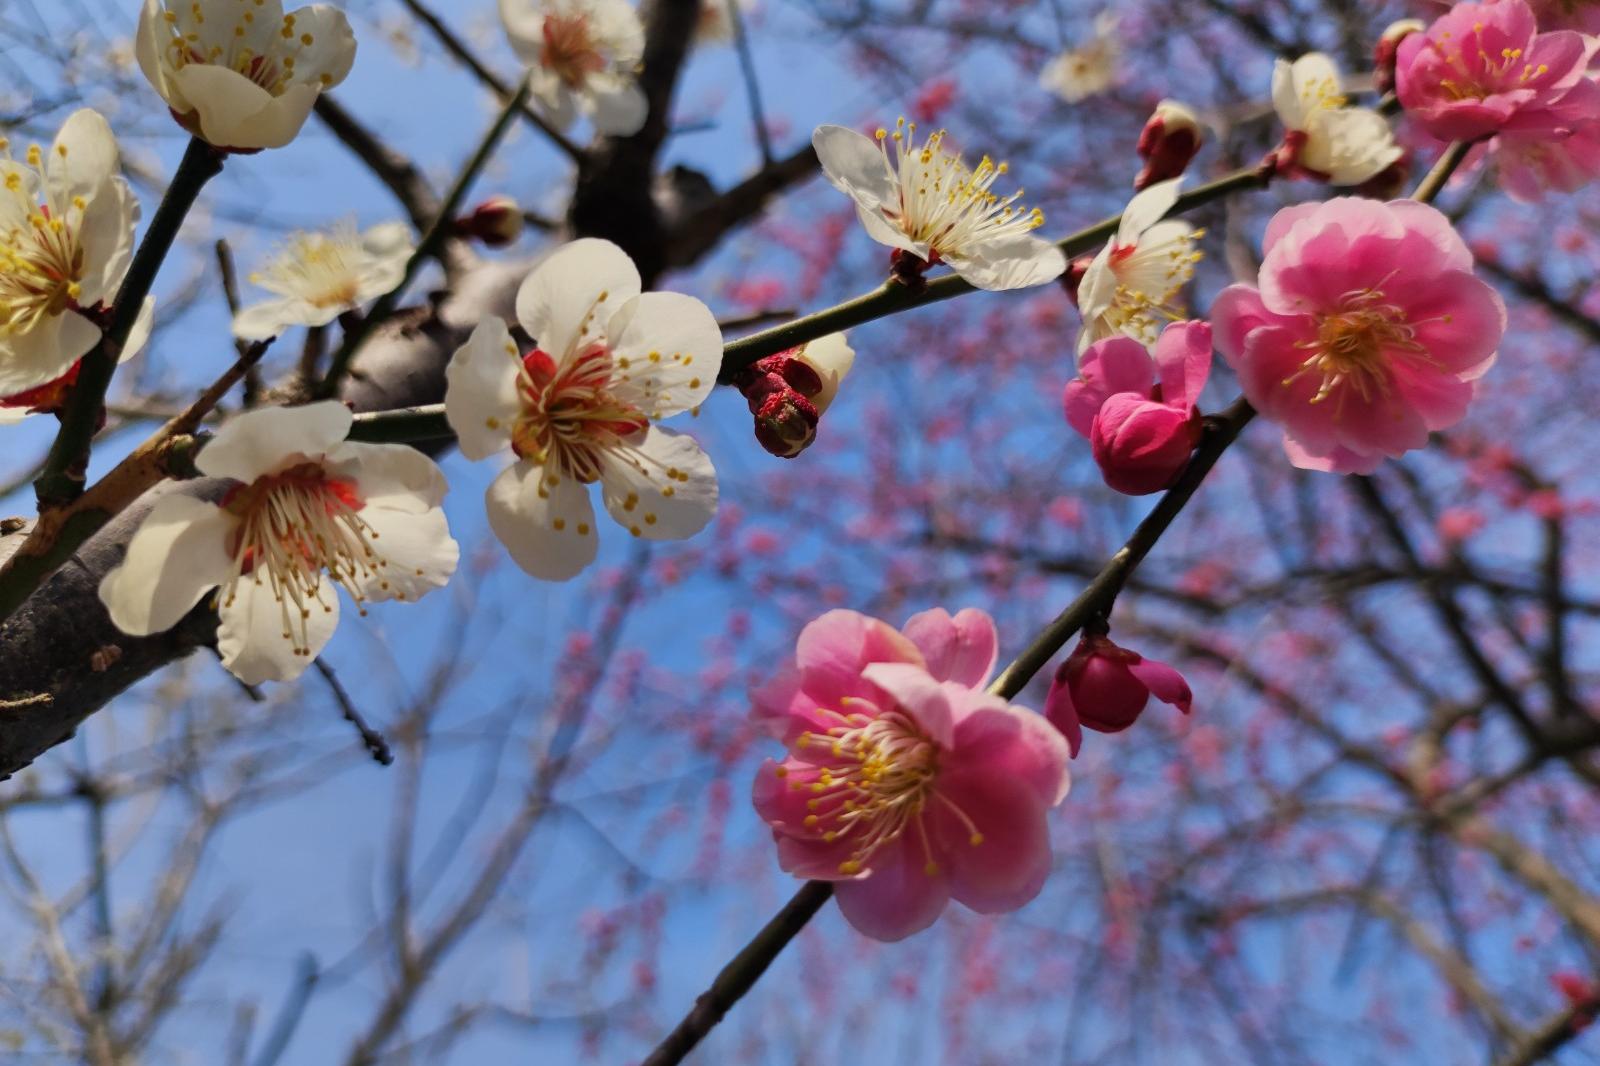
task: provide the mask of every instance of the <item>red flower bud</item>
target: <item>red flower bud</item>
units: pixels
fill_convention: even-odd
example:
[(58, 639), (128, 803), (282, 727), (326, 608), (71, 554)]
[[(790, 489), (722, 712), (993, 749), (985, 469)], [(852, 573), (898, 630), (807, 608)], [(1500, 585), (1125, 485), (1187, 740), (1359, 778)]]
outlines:
[(1167, 489), (1187, 465), (1201, 435), (1203, 424), (1199, 411), (1192, 407), (1185, 411), (1160, 402), (1140, 399), (1136, 394), (1126, 393), (1108, 397), (1094, 422), (1091, 438), (1093, 457), (1101, 469), (1106, 484), (1115, 491), (1131, 495), (1145, 495)]
[(498, 195), (489, 198), (475, 208), (472, 213), (457, 220), (456, 229), (459, 235), (469, 239), (476, 240), (491, 248), (506, 247), (516, 242), (522, 234), (525, 222), (523, 213), (517, 202), (508, 196)]
[(1134, 190), (1142, 190), (1155, 183), (1177, 177), (1183, 174), (1203, 143), (1203, 129), (1196, 114), (1183, 104), (1170, 100), (1162, 100), (1145, 124), (1138, 141), (1137, 152), (1146, 163), (1134, 182)]
[(797, 457), (814, 440), (820, 413), (811, 399), (823, 391), (823, 382), (817, 371), (796, 355), (797, 349), (763, 358), (738, 374), (734, 382), (746, 399), (750, 410), (755, 417), (755, 435), (762, 447), (774, 455), (785, 458)]
[(1083, 727), (1110, 734), (1125, 730), (1139, 718), (1152, 695), (1188, 715), (1192, 705), (1192, 692), (1180, 673), (1169, 665), (1144, 658), (1137, 653), (1117, 646), (1105, 634), (1087, 633), (1055, 673), (1045, 704), (1045, 715), (1067, 739), (1074, 758), (1080, 751)]

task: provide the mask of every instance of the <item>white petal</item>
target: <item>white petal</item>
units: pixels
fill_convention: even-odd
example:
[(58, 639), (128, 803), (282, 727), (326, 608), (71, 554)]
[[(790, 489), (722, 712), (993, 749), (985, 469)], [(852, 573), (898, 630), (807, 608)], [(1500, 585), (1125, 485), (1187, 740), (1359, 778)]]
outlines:
[(526, 64), (533, 64), (537, 60), (543, 45), (543, 27), (545, 15), (541, 5), (532, 0), (499, 0), (499, 11), (510, 42), (518, 57)]
[(858, 201), (856, 205), (858, 218), (868, 235), (874, 240), (884, 245), (909, 251), (925, 261), (930, 259), (931, 246), (929, 242), (913, 240), (899, 225), (885, 216), (880, 209), (872, 208)]
[(1124, 210), (1118, 232), (1118, 243), (1124, 245), (1137, 243), (1140, 234), (1158, 222), (1173, 208), (1179, 198), (1182, 176), (1150, 186), (1133, 197)]
[(119, 363), (126, 363), (141, 353), (153, 333), (156, 302), (155, 297), (149, 296), (144, 299), (138, 316), (131, 327), (119, 357)]
[(683, 294), (651, 292), (636, 297), (617, 311), (605, 328), (615, 360), (614, 395), (638, 407), (654, 420), (699, 406), (711, 392), (720, 369), (724, 343), (714, 315), (701, 301)]
[(139, 202), (128, 183), (119, 176), (110, 180), (89, 202), (78, 229), (78, 237), (85, 263), (79, 304), (89, 306), (112, 299), (123, 281), (132, 260), (135, 228), (141, 214)]
[(602, 475), (604, 502), (611, 516), (637, 537), (653, 540), (681, 540), (699, 533), (715, 515), (718, 498), (718, 482), (711, 461), (691, 437), (651, 425), (641, 442), (604, 453)]
[[(344, 12), (328, 4), (314, 4), (294, 11), (295, 32), (300, 38), (300, 46), (296, 53), (295, 80), (319, 91), (334, 88), (344, 81), (353, 67), (357, 49), (357, 41)], [(313, 41), (309, 46), (303, 43), (308, 36)], [(257, 20), (263, 17), (258, 9)]]
[(207, 591), (227, 579), (232, 565), (227, 546), (238, 519), (213, 503), (178, 493), (162, 498), (147, 515), (131, 539), (123, 562), (102, 579), (98, 593), (116, 627), (129, 635), (142, 636), (163, 632), (177, 624)]
[(250, 482), (265, 474), (276, 472), (291, 457), (320, 458), (344, 441), (354, 419), (349, 409), (337, 401), (324, 401), (298, 407), (268, 407), (242, 413), (225, 423), (196, 459), (196, 466), (204, 475)]
[(1054, 280), (1065, 272), (1067, 263), (1064, 253), (1052, 243), (1030, 235), (1022, 235), (1002, 241), (992, 241), (975, 248), (970, 256), (950, 259), (952, 268), (969, 283), (988, 291), (1002, 291), (1044, 284)]
[(588, 80), (588, 98), (596, 131), (604, 135), (629, 136), (638, 132), (644, 125), (648, 116), (648, 101), (643, 91), (631, 76), (615, 75), (593, 75)]
[(886, 204), (899, 203), (898, 183), (881, 147), (872, 139), (854, 130), (839, 125), (821, 125), (814, 131), (812, 142), (826, 176), (833, 185), (865, 207), (876, 209)]
[(60, 315), (47, 317), (34, 330), (0, 339), (0, 396), (9, 396), (50, 382), (64, 375), (75, 362), (98, 344), (102, 335), (100, 328), (78, 313), (69, 311)]
[(417, 513), (368, 505), (359, 514), (376, 536), (373, 545), (383, 564), (362, 586), (363, 593), (373, 601), (391, 600), (415, 601), (428, 592), (445, 586), (457, 567), (460, 553), (458, 543), (450, 536), (445, 513), (437, 508)]
[(45, 161), (45, 173), (52, 200), (63, 211), (77, 197), (92, 199), (120, 172), (120, 158), (117, 143), (107, 120), (95, 110), (85, 108), (73, 113), (62, 126)]
[(399, 444), (379, 444), (346, 441), (327, 452), (325, 465), (331, 477), (352, 480), (361, 499), (367, 506), (413, 514), (421, 514), (438, 507), (448, 491), (448, 483), (443, 473), (431, 458), (409, 445)]
[(368, 258), (360, 280), (358, 302), (364, 303), (390, 292), (400, 284), (405, 275), (405, 269), (416, 248), (412, 229), (407, 223), (395, 222), (372, 227), (361, 236), (362, 249)]
[(642, 292), (642, 283), (636, 267), (626, 253), (612, 242), (595, 238), (585, 238), (567, 244), (542, 261), (520, 287), (516, 306), (520, 324), (558, 364), (574, 349), (598, 337), (615, 309)]
[(173, 72), (171, 81), (196, 110), (202, 137), (213, 145), (227, 149), (260, 149), (281, 147), (292, 141), (304, 124), (319, 92), (311, 86), (295, 84), (276, 97), (241, 74), (222, 66), (195, 63)]
[(234, 319), (232, 332), (236, 338), (249, 341), (259, 341), (279, 336), (297, 326), (313, 327), (327, 325), (336, 319), (343, 309), (335, 305), (318, 306), (297, 297), (279, 297), (241, 309)]
[(544, 580), (561, 581), (574, 577), (594, 560), (599, 546), (588, 488), (572, 477), (547, 478), (543, 468), (519, 461), (501, 474), (486, 492), (486, 507), (489, 524), (515, 562), (528, 574)]
[(853, 367), (856, 352), (849, 345), (846, 335), (842, 332), (827, 335), (806, 344), (798, 357), (817, 373), (822, 382), (822, 391), (811, 399), (819, 414), (824, 413), (835, 399), (841, 383)]
[(336, 591), (323, 577), (313, 599), (307, 601), (305, 613), (292, 602), (280, 602), (265, 576), (258, 582), (254, 575), (246, 575), (222, 592), (219, 607), (220, 622), (217, 647), (224, 667), (246, 684), (294, 680), (324, 648), (337, 627), (340, 609)]
[(466, 343), (455, 353), (446, 369), (447, 387), (445, 402), (447, 420), (457, 436), (461, 452), (470, 460), (482, 460), (508, 446), (512, 427), (522, 411), (517, 386), (520, 355), (505, 323), (497, 318), (484, 318)]
[(170, 107), (181, 113), (188, 112), (191, 107), (168, 78), (169, 70), (164, 57), (170, 32), (165, 22), (161, 0), (143, 0), (135, 41), (136, 58), (146, 78)]
[(1293, 67), (1289, 61), (1282, 59), (1277, 59), (1274, 64), (1271, 86), (1271, 92), (1274, 108), (1280, 121), (1287, 130), (1296, 130), (1302, 127), (1306, 116), (1294, 83)]

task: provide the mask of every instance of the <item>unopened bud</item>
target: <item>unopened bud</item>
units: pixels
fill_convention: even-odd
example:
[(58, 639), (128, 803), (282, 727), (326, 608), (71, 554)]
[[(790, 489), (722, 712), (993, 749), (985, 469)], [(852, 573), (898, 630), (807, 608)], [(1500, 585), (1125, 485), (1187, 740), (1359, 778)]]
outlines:
[(1409, 18), (1393, 22), (1383, 32), (1374, 48), (1374, 83), (1378, 92), (1386, 93), (1394, 89), (1397, 53), (1401, 41), (1410, 34), (1424, 31), (1426, 26), (1420, 19)]
[(503, 248), (515, 243), (521, 236), (525, 223), (524, 215), (518, 203), (508, 196), (498, 195), (490, 198), (477, 206), (472, 213), (459, 219), (456, 224), (457, 231), (461, 236), (478, 241), (491, 248)]
[(1203, 144), (1203, 128), (1197, 115), (1187, 106), (1172, 100), (1162, 100), (1142, 129), (1137, 148), (1138, 154), (1146, 163), (1134, 182), (1134, 190), (1142, 190), (1155, 183), (1181, 176)]
[(848, 344), (845, 334), (837, 332), (812, 341), (790, 354), (815, 372), (820, 382), (818, 391), (808, 396), (816, 408), (819, 416), (830, 407), (837, 395), (841, 383), (853, 367), (855, 352)]

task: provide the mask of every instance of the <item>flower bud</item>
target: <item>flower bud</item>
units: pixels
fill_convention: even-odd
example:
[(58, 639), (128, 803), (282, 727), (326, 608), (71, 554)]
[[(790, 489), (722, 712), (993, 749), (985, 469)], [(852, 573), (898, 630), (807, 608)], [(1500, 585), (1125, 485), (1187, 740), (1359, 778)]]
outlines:
[(836, 333), (811, 341), (790, 353), (817, 375), (820, 383), (818, 391), (807, 396), (815, 406), (819, 416), (829, 408), (837, 395), (840, 384), (853, 366), (855, 354), (843, 333)]
[(1413, 33), (1425, 31), (1426, 27), (1421, 19), (1409, 18), (1393, 22), (1382, 33), (1374, 49), (1374, 84), (1378, 92), (1386, 93), (1394, 89), (1398, 47), (1403, 39)]
[(479, 204), (471, 213), (457, 220), (456, 227), (457, 233), (466, 238), (478, 241), (491, 248), (502, 248), (514, 244), (521, 236), (525, 223), (524, 214), (516, 201), (508, 196), (496, 195)]
[(1187, 411), (1156, 401), (1145, 400), (1130, 392), (1109, 397), (1095, 419), (1091, 437), (1092, 453), (1107, 485), (1116, 491), (1131, 495), (1151, 494), (1168, 488), (1186, 466), (1200, 438), (1203, 423), (1198, 411), (1191, 407)]
[(1155, 183), (1177, 177), (1183, 174), (1203, 143), (1203, 128), (1197, 115), (1185, 105), (1169, 99), (1161, 101), (1143, 128), (1137, 146), (1138, 154), (1146, 163), (1134, 182), (1135, 191), (1142, 190)]
[(1072, 653), (1056, 671), (1045, 704), (1045, 715), (1067, 739), (1074, 758), (1080, 751), (1083, 727), (1106, 733), (1117, 733), (1130, 727), (1141, 716), (1151, 695), (1187, 714), (1191, 712), (1192, 692), (1178, 670), (1116, 645), (1103, 633), (1086, 633)]

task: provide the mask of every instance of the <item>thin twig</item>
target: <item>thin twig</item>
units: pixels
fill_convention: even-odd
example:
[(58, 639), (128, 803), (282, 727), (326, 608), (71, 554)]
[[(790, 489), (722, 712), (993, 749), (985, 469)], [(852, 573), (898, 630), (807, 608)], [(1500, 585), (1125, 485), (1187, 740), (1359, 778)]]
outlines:
[(764, 165), (770, 165), (774, 158), (770, 134), (765, 117), (753, 54), (740, 6), (740, 0), (723, 0), (730, 23), (748, 100), (756, 139)]
[(334, 671), (320, 656), (312, 663), (328, 685), (341, 710), (343, 718), (356, 729), (366, 749), (379, 765), (390, 766), (394, 761), (394, 755), (385, 737), (367, 723)]
[[(215, 241), (215, 254), (219, 270), (219, 278), (225, 301), (230, 313), (230, 319), (236, 319), (242, 307), (235, 260), (229, 243), (224, 237)], [(244, 377), (243, 404), (244, 408), (253, 408), (258, 404), (265, 387), (258, 362), (247, 369)], [(250, 350), (250, 342), (235, 337), (234, 344), (239, 357), (244, 358)]]

